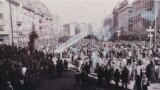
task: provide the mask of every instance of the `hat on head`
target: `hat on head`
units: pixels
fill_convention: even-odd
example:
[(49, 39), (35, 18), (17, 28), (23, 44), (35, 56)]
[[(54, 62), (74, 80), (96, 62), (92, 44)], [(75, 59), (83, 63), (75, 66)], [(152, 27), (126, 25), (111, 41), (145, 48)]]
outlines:
[(7, 84), (10, 85), (11, 83), (11, 81), (7, 81)]

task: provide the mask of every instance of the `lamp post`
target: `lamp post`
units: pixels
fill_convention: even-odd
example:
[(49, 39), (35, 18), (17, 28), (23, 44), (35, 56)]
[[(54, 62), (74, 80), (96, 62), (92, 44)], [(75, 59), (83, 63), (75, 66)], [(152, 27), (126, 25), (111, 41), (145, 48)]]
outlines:
[(158, 10), (157, 12), (158, 8), (158, 0), (156, 0), (154, 1), (155, 5), (155, 12), (154, 10), (155, 14), (155, 31), (154, 29), (155, 37), (155, 45), (154, 49), (156, 50), (157, 46), (156, 47), (157, 41), (157, 22)]
[(156, 31), (154, 30), (156, 29), (152, 29), (150, 25), (150, 28), (145, 31), (149, 32), (148, 38), (149, 36), (150, 38), (150, 50), (151, 48), (153, 35), (152, 32)]
[(13, 32), (14, 34), (13, 29), (13, 25), (12, 12), (12, 6), (11, 2), (9, 2), (10, 14), (10, 21), (11, 25), (10, 23), (11, 27), (11, 37), (12, 43), (11, 41), (12, 45), (13, 47), (14, 45), (14, 38), (13, 34), (14, 36)]

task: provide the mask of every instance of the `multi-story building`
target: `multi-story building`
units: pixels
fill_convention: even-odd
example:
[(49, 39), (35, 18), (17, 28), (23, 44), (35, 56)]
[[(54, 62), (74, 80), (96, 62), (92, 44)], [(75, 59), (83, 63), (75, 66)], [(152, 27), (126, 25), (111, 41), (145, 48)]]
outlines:
[(76, 28), (76, 24), (74, 23), (71, 23), (63, 25), (63, 29), (64, 27), (63, 31), (63, 33), (64, 31), (63, 36), (70, 36), (68, 37), (73, 36), (77, 33), (75, 32)]
[(113, 19), (114, 21), (113, 16), (112, 14), (110, 15), (107, 17), (106, 17), (104, 21), (104, 26), (103, 24), (104, 28), (105, 28), (105, 27), (109, 29), (110, 31), (113, 30), (113, 25), (114, 25), (113, 21), (114, 23)]
[(73, 22), (68, 24), (64, 24), (63, 27), (63, 36), (73, 36), (79, 33), (89, 33), (88, 26), (89, 28), (89, 24), (85, 22), (81, 21), (76, 21), (78, 22)]
[(120, 32), (123, 32), (123, 35), (127, 35), (128, 33), (132, 28), (131, 19), (130, 19), (132, 12), (132, 6), (129, 2), (129, 0), (122, 0), (124, 1), (119, 4), (118, 13), (118, 29), (122, 31)]
[(32, 27), (35, 26), (35, 29), (39, 37), (39, 39), (45, 38), (47, 38), (43, 36), (45, 36), (53, 33), (52, 24), (53, 26), (53, 19), (52, 14), (51, 14), (46, 6), (38, 0), (0, 0), (0, 40), (3, 41), (7, 42), (9, 44), (13, 43), (16, 45), (20, 45), (25, 44), (26, 46), (29, 40), (28, 39), (29, 35), (32, 30)]
[[(4, 0), (0, 0), (0, 42), (3, 42), (5, 40), (3, 39), (8, 40), (9, 40), (8, 35), (9, 37), (9, 32), (10, 28), (8, 27), (6, 27), (10, 25), (8, 19), (11, 17), (4, 15), (4, 14), (6, 6), (5, 7)], [(8, 42), (7, 40), (6, 42)], [(9, 15), (9, 12), (8, 13)]]
[(113, 15), (113, 30), (116, 31), (118, 30), (118, 6), (115, 6), (112, 13)]
[(146, 33), (146, 29), (149, 28), (150, 25), (154, 23), (150, 23), (152, 22), (148, 20), (143, 17), (142, 18), (142, 13), (145, 13), (145, 11), (151, 11), (153, 8), (154, 4), (154, 0), (134, 0), (133, 4), (132, 5), (132, 18), (131, 16), (133, 28), (132, 29), (133, 31), (132, 32), (144, 34), (143, 33), (145, 34)]
[(59, 16), (55, 14), (53, 14), (53, 23), (55, 24), (52, 25), (54, 33), (53, 36), (58, 37), (56, 38), (63, 36), (62, 34), (63, 32), (63, 28), (62, 23)]

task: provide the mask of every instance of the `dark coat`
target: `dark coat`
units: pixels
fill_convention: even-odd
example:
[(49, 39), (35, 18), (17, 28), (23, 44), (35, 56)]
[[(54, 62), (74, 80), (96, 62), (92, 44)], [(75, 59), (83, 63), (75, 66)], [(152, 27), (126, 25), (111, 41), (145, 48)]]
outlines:
[(120, 78), (120, 73), (118, 69), (117, 69), (114, 74), (114, 76), (115, 82), (119, 82)]

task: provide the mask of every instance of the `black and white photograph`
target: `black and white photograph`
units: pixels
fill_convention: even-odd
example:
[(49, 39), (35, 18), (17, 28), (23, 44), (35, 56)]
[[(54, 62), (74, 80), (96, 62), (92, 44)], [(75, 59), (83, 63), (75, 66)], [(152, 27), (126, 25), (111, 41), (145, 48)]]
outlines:
[(0, 0), (0, 90), (160, 90), (160, 0)]

